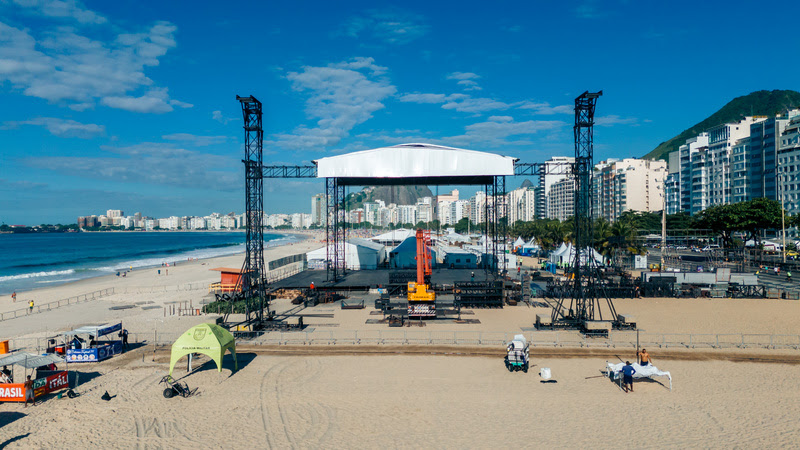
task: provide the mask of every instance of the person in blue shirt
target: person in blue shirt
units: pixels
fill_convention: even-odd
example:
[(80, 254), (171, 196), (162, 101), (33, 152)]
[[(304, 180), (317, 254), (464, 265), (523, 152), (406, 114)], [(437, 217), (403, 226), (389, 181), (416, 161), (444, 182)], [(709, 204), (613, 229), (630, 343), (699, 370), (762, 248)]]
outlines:
[[(636, 372), (636, 371), (628, 360), (625, 366), (621, 370), (623, 374), (623, 389), (626, 393), (629, 392), (633, 392), (633, 376)], [(629, 385), (630, 389), (627, 389)]]

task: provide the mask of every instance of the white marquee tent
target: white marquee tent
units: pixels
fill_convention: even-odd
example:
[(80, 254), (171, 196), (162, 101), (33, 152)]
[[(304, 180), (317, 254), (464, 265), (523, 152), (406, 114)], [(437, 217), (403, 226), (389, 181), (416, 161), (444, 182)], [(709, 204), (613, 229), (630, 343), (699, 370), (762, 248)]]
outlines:
[[(555, 264), (568, 264), (575, 260), (575, 249), (570, 242), (570, 244), (561, 243), (563, 244), (555, 251), (550, 254), (549, 261)], [(584, 265), (588, 261), (589, 249), (595, 262), (600, 265), (604, 264), (604, 260), (601, 254), (595, 250), (587, 248), (581, 251), (581, 261)]]
[[(385, 262), (387, 253), (384, 245), (364, 239), (356, 238), (352, 238), (347, 241), (344, 246), (345, 267), (350, 270), (362, 270), (377, 269), (377, 267)], [(309, 267), (316, 268), (325, 268), (325, 262), (328, 253), (325, 246), (307, 253), (307, 259), (309, 263)], [(333, 245), (331, 244), (331, 253), (333, 253)]]

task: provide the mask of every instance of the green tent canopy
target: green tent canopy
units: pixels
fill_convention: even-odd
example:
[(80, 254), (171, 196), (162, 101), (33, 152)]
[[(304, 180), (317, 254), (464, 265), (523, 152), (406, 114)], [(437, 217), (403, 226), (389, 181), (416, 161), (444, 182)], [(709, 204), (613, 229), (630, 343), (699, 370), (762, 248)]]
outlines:
[(220, 373), (222, 369), (222, 359), (227, 349), (230, 349), (234, 359), (235, 366), (235, 370), (238, 370), (238, 362), (236, 357), (235, 340), (232, 334), (227, 330), (217, 325), (204, 323), (194, 326), (182, 334), (175, 342), (172, 347), (169, 374), (171, 375), (175, 365), (180, 358), (192, 353), (201, 353), (207, 355), (215, 361)]

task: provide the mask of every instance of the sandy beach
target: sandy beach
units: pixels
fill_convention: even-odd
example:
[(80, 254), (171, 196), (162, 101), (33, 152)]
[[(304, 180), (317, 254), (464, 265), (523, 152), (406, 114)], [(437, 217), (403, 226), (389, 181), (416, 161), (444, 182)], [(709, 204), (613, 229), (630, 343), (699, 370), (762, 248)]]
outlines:
[[(645, 447), (754, 447), (794, 445), (800, 437), (795, 421), (800, 411), (800, 396), (795, 385), (800, 373), (800, 352), (796, 349), (739, 348), (717, 349), (650, 349), (658, 368), (672, 372), (675, 389), (656, 381), (637, 382), (635, 392), (627, 395), (601, 374), (607, 360), (635, 359), (634, 348), (532, 348), (533, 369), (528, 374), (507, 372), (503, 365), (504, 346), (344, 345), (327, 343), (293, 346), (238, 341), (240, 370), (235, 373), (228, 355), (221, 373), (203, 356), (188, 375), (185, 362), (179, 363), (175, 375), (199, 391), (194, 397), (165, 399), (158, 381), (167, 373), (169, 346), (152, 346), (154, 332), (162, 337), (181, 332), (198, 323), (214, 321), (217, 315), (179, 316), (166, 313), (178, 301), (198, 305), (208, 294), (207, 285), (220, 279), (213, 267), (241, 267), (243, 254), (181, 263), (158, 276), (157, 269), (140, 269), (123, 278), (112, 275), (24, 293), (13, 304), (8, 296), (0, 298), (0, 312), (21, 308), (30, 294), (39, 303), (112, 287), (113, 295), (28, 316), (0, 322), (0, 338), (21, 346), (72, 327), (121, 320), (141, 347), (101, 363), (79, 366), (83, 376), (76, 399), (50, 398), (33, 409), (12, 403), (0, 404), (0, 448), (50, 448), (55, 441), (67, 448), (171, 448), (252, 446), (262, 448), (452, 448), (620, 446), (628, 440)], [(635, 315), (643, 335), (660, 333), (797, 335), (800, 328), (800, 302), (782, 300), (679, 299), (627, 299), (614, 301), (618, 311)], [(479, 324), (433, 323), (410, 331), (432, 332), (530, 333), (536, 315), (549, 309), (520, 305), (501, 309), (476, 309), (469, 316)], [(366, 323), (372, 317), (371, 296), (365, 294), (366, 310), (342, 310), (334, 303), (306, 310), (323, 317), (307, 317), (308, 329), (369, 333), (389, 327)], [(267, 249), (265, 257), (269, 260), (321, 247), (318, 235), (300, 243)], [(539, 367), (549, 367), (558, 383), (542, 384), (538, 375)], [(293, 307), (286, 299), (272, 302), (278, 312)], [(114, 398), (106, 403), (99, 398), (107, 390)], [(134, 305), (128, 309), (108, 309), (120, 305)]]

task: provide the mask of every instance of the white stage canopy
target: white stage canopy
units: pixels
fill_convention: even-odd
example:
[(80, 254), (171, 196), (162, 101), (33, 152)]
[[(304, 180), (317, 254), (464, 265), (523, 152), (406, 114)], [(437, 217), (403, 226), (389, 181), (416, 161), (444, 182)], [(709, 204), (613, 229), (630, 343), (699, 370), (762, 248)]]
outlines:
[(318, 178), (399, 178), (453, 177), (457, 178), (479, 176), (513, 176), (516, 158), (489, 153), (422, 143), (409, 143), (323, 158), (316, 161)]

